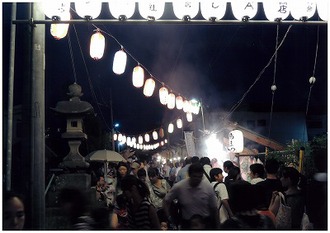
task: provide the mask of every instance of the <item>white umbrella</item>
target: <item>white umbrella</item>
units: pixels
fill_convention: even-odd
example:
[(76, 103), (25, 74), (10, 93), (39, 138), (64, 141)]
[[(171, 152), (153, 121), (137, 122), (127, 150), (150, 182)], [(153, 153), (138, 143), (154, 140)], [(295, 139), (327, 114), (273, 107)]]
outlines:
[(120, 154), (115, 151), (108, 150), (104, 149), (106, 150), (99, 150), (92, 152), (86, 156), (86, 160), (94, 161), (98, 161), (115, 162), (119, 162), (121, 161), (126, 162), (125, 158)]
[(99, 161), (104, 162), (104, 177), (106, 180), (106, 176), (108, 172), (108, 162), (119, 162), (121, 161), (126, 162), (125, 158), (120, 154), (115, 151), (108, 150), (104, 149), (105, 150), (99, 150), (92, 152), (86, 156), (86, 160), (93, 161)]

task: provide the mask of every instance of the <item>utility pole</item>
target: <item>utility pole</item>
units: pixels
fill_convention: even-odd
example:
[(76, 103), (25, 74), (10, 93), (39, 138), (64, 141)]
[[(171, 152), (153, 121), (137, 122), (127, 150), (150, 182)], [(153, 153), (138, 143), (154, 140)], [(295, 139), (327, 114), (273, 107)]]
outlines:
[(115, 133), (114, 130), (113, 114), (113, 110), (112, 97), (112, 90), (110, 87), (110, 102), (111, 118), (111, 134), (112, 146), (112, 150), (115, 151), (116, 151), (115, 148), (114, 133)]

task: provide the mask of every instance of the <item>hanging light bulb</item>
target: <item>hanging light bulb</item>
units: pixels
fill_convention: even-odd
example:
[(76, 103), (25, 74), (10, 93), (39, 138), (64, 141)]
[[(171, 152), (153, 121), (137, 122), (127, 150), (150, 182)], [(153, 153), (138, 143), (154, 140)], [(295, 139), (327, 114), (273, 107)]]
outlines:
[(173, 123), (170, 123), (168, 126), (168, 133), (173, 133), (174, 129), (174, 127)]
[(204, 0), (200, 2), (201, 6), (200, 5), (201, 11), (201, 13), (204, 19), (209, 20), (211, 19), (218, 20), (224, 17), (226, 11), (227, 1), (228, 0)]
[(138, 143), (141, 144), (143, 143), (143, 138), (140, 134), (138, 138)]
[(183, 108), (183, 99), (179, 94), (176, 98), (176, 103), (175, 104), (177, 109), (180, 110)]
[(144, 18), (149, 20), (153, 20), (161, 18), (164, 12), (165, 6), (165, 0), (142, 0), (144, 1), (139, 1), (139, 2), (138, 6), (140, 15)]
[(97, 18), (100, 14), (101, 13), (102, 3), (100, 0), (96, 0), (90, 1), (91, 0), (85, 1), (78, 0), (73, 4), (75, 5), (76, 13), (82, 18), (89, 19), (93, 19)]
[(149, 142), (150, 140), (150, 135), (147, 133), (146, 133), (144, 138), (145, 140), (145, 142)]
[(132, 79), (133, 85), (138, 88), (142, 87), (144, 83), (144, 69), (139, 65), (137, 65), (133, 70)]
[(104, 53), (105, 47), (105, 38), (102, 34), (99, 29), (96, 29), (94, 34), (92, 36), (90, 42), (90, 55), (94, 60), (98, 60), (102, 58)]
[(175, 97), (174, 93), (170, 93), (168, 94), (167, 103), (167, 107), (170, 109), (174, 109), (175, 107)]
[(152, 96), (155, 88), (155, 82), (153, 78), (150, 78), (146, 80), (144, 85), (143, 94), (147, 97), (148, 97)]
[(186, 115), (187, 120), (188, 122), (192, 122), (192, 113), (191, 112), (187, 112)]
[(316, 79), (316, 78), (312, 76), (311, 78), (310, 76), (309, 83), (313, 85), (315, 83)]
[(124, 19), (121, 17), (127, 18), (131, 18), (133, 15), (135, 11), (135, 1), (129, 0), (109, 0), (108, 3), (109, 8), (111, 15), (115, 18), (120, 19)]
[(163, 138), (164, 136), (164, 129), (162, 128), (159, 129), (159, 134), (160, 138)]
[(124, 51), (122, 47), (121, 50), (117, 51), (114, 56), (113, 65), (113, 72), (118, 75), (120, 75), (124, 73), (125, 71), (127, 60), (127, 55)]
[[(52, 23), (50, 27), (50, 32), (53, 37), (57, 40), (59, 40), (65, 37), (67, 34), (69, 26), (69, 24), (59, 23)], [(66, 20), (70, 20), (71, 17), (69, 12), (67, 12), (67, 14), (62, 16), (61, 19), (61, 20), (66, 21)]]
[(271, 87), (271, 89), (273, 92), (277, 90), (277, 87), (274, 83)]
[(167, 88), (163, 86), (163, 88), (162, 86), (159, 90), (159, 93), (160, 103), (164, 105), (168, 104), (167, 103), (168, 94), (168, 90)]
[(158, 140), (158, 135), (157, 131), (154, 130), (152, 134), (154, 140)]
[(232, 0), (231, 3), (232, 11), (235, 18), (239, 20), (250, 19), (252, 19), (256, 14), (258, 10), (258, 1), (244, 0)]
[(178, 118), (176, 122), (177, 128), (180, 128), (178, 129), (182, 128), (183, 125), (182, 120), (181, 118)]

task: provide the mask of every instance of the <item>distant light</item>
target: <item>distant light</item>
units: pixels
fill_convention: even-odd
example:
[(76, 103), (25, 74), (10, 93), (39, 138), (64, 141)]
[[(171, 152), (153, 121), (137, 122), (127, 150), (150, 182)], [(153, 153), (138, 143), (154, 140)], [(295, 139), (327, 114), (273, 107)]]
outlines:
[(312, 76), (311, 78), (310, 76), (309, 82), (310, 84), (314, 84), (316, 82), (316, 78)]
[(180, 128), (178, 129), (182, 128), (183, 125), (182, 120), (181, 118), (178, 118), (176, 122), (177, 128)]
[(188, 122), (192, 122), (193, 116), (192, 118), (192, 113), (191, 112), (187, 112), (186, 115), (187, 120)]
[(183, 100), (182, 96), (178, 95), (177, 97), (176, 95), (176, 103), (175, 104), (177, 109), (180, 110), (183, 108)]
[(115, 123), (114, 127), (116, 128), (120, 126), (120, 124), (119, 123)]
[(168, 133), (173, 133), (174, 129), (174, 127), (173, 123), (170, 123), (168, 126)]

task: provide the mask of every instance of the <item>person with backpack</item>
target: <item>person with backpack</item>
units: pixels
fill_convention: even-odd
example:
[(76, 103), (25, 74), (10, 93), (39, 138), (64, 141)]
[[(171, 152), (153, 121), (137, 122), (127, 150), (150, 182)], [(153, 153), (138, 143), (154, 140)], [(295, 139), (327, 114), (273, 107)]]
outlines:
[(221, 223), (222, 223), (233, 216), (233, 214), (228, 201), (229, 199), (228, 192), (226, 186), (223, 182), (224, 177), (222, 173), (222, 169), (218, 168), (212, 168), (210, 171), (210, 179), (212, 187), (213, 187), (217, 197), (220, 222)]

